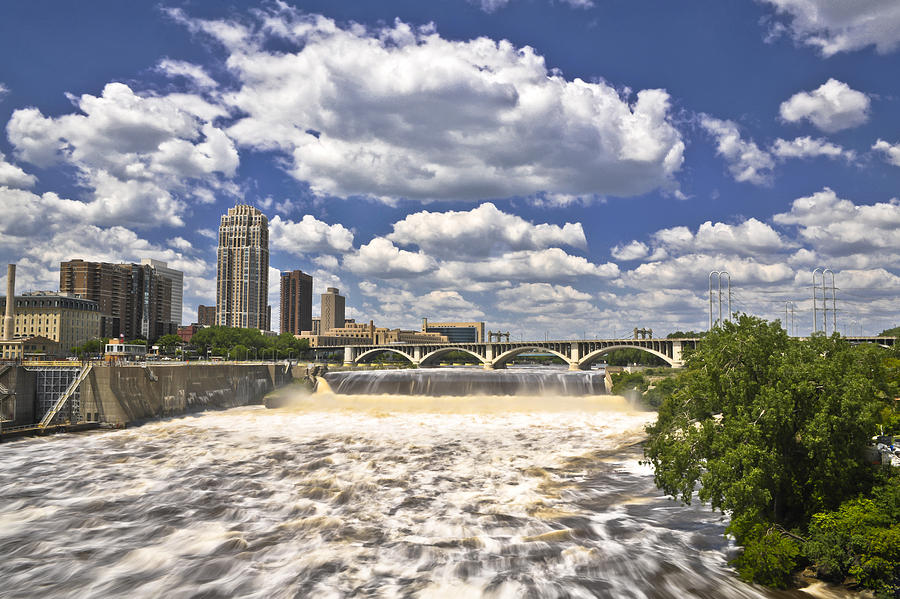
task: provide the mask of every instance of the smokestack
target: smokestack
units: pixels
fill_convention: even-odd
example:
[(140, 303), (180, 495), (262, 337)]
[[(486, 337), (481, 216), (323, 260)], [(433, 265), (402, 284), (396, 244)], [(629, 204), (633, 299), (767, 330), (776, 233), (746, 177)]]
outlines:
[(12, 340), (14, 336), (15, 290), (15, 276), (16, 264), (8, 264), (7, 279), (7, 286), (6, 305), (3, 332), (3, 340)]

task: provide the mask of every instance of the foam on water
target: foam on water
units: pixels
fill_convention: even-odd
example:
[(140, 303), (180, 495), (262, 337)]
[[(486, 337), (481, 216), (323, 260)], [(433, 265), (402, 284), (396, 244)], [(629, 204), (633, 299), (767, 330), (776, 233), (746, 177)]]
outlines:
[(636, 411), (620, 397), (474, 397), (452, 398), (322, 394), (298, 397), (288, 408), (269, 410), (255, 406), (155, 422), (134, 429), (20, 441), (0, 446), (4, 467), (0, 473), (0, 594), (7, 596), (252, 597), (410, 597), (459, 599), (469, 597), (784, 597), (737, 582), (726, 564), (731, 548), (723, 536), (722, 517), (700, 506), (684, 507), (659, 495), (647, 466), (638, 465), (643, 428), (656, 414)]

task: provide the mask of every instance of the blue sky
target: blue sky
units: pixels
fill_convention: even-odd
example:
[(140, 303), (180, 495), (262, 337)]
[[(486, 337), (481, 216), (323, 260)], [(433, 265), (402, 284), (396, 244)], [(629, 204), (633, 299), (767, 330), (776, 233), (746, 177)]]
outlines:
[(333, 285), (346, 294), (351, 316), (391, 327), (417, 327), (422, 319), (485, 320), (489, 328), (525, 338), (621, 335), (637, 326), (660, 332), (706, 328), (708, 272), (730, 272), (735, 309), (771, 318), (783, 317), (785, 301), (794, 301), (796, 333), (812, 329), (811, 270), (822, 265), (835, 271), (839, 331), (870, 334), (898, 324), (897, 301), (900, 294), (900, 6), (895, 1), (775, 0), (665, 2), (644, 0), (442, 0), (435, 2), (160, 3), (5, 3), (0, 9), (0, 154), (0, 260), (19, 263), (18, 290), (56, 289), (61, 259), (132, 261), (154, 256), (185, 272), (185, 321), (215, 299), (215, 236), (219, 215), (238, 201), (258, 206), (270, 217), (272, 314), (278, 307), (277, 271), (299, 268), (314, 275), (316, 294)]

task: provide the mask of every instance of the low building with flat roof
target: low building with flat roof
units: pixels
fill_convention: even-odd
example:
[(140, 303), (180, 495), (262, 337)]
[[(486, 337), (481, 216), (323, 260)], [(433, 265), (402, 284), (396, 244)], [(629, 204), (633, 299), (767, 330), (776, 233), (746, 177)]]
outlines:
[(439, 333), (431, 333), (418, 331), (397, 329), (390, 329), (383, 327), (375, 327), (371, 321), (367, 324), (351, 322), (342, 327), (331, 329), (323, 334), (315, 334), (311, 331), (305, 331), (295, 337), (299, 339), (307, 339), (312, 347), (329, 347), (349, 345), (381, 345), (401, 343), (417, 344), (432, 343), (448, 343), (448, 337)]
[(111, 339), (105, 347), (104, 357), (107, 362), (141, 360), (145, 358), (148, 352), (147, 346), (143, 344), (127, 344), (115, 339)]
[(58, 343), (45, 337), (39, 336), (34, 337), (0, 341), (0, 359), (7, 360), (23, 361), (52, 359), (58, 356)]
[(485, 322), (429, 322), (427, 318), (423, 318), (422, 332), (436, 333), (446, 335), (449, 341), (453, 343), (481, 343), (485, 341)]

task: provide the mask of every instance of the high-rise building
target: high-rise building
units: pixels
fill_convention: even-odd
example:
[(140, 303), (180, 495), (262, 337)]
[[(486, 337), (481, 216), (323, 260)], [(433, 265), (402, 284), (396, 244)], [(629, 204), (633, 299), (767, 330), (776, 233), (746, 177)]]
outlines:
[(115, 263), (89, 262), (79, 259), (61, 262), (59, 289), (62, 294), (76, 296), (98, 302), (101, 316), (101, 324), (100, 337), (118, 337), (123, 334), (132, 338), (131, 331), (126, 332), (123, 328), (124, 319), (128, 309), (130, 285), (130, 273)]
[(198, 324), (205, 326), (214, 326), (216, 322), (216, 306), (210, 306), (198, 305), (197, 320)]
[(76, 259), (60, 263), (60, 293), (79, 297), (97, 302), (100, 308), (101, 320), (100, 335), (104, 337), (117, 337), (123, 334), (128, 340), (141, 337), (150, 340), (177, 331), (177, 324), (172, 316), (172, 279), (148, 264), (118, 264), (91, 262)]
[(321, 295), (321, 334), (325, 334), (332, 329), (343, 328), (345, 323), (345, 298), (339, 294), (338, 288), (329, 287), (324, 294)]
[(171, 282), (170, 320), (177, 327), (182, 324), (183, 296), (183, 272), (168, 267), (166, 262), (159, 261), (154, 259), (145, 258), (141, 260), (141, 265), (149, 266), (155, 270), (159, 275)]
[(217, 269), (216, 325), (267, 330), (270, 324), (267, 315), (269, 253), (268, 244), (268, 219), (262, 212), (250, 205), (237, 205), (222, 216), (220, 221)]
[(304, 331), (309, 331), (312, 327), (312, 277), (299, 270), (281, 273), (280, 312), (280, 332), (287, 332), (297, 335)]
[(128, 307), (123, 326), (124, 334), (127, 339), (140, 337), (152, 341), (163, 335), (176, 333), (178, 325), (173, 322), (171, 310), (172, 282), (149, 265), (129, 264), (122, 264), (118, 267), (130, 272), (130, 287)]

